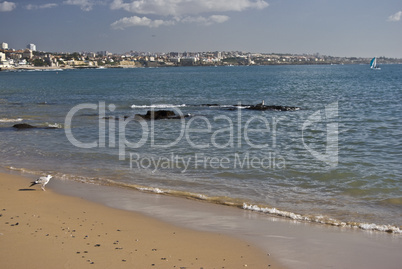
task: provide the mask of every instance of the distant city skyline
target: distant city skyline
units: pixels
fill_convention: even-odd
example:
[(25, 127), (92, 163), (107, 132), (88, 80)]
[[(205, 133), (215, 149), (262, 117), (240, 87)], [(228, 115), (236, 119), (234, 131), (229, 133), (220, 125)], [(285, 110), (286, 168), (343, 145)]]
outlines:
[(124, 53), (132, 50), (153, 52), (238, 51), (269, 53), (318, 54), (348, 57), (364, 57), (379, 56), (402, 58), (402, 2), (395, 0), (348, 0), (331, 1), (325, 0), (214, 0), (150, 0), (144, 1), (124, 0), (65, 0), (57, 2), (50, 0), (0, 1), (0, 42), (8, 43), (8, 48), (23, 49), (29, 44), (35, 44), (39, 51), (57, 52), (108, 51), (115, 53)]

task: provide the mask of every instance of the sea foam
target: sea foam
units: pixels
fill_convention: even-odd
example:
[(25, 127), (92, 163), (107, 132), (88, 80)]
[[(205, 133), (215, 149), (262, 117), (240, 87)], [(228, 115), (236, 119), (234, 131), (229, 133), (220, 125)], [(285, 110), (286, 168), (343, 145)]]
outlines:
[(0, 122), (20, 122), (24, 119), (20, 118), (13, 119), (11, 118), (2, 118), (1, 117)]
[(160, 108), (158, 109), (165, 108), (169, 108), (182, 107), (186, 107), (186, 104), (177, 105), (169, 104), (154, 104), (152, 105), (132, 105), (131, 108), (139, 108), (143, 109), (148, 108)]

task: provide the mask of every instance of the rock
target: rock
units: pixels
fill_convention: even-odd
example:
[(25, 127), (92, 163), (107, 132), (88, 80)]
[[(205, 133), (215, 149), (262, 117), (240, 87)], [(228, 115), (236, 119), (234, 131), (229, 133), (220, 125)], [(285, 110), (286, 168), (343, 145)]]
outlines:
[(199, 106), (203, 107), (205, 106), (208, 107), (218, 107), (221, 105), (217, 104), (202, 104)]
[(17, 124), (13, 125), (13, 128), (15, 128), (19, 130), (24, 129), (32, 129), (36, 128), (43, 129), (59, 129), (58, 127), (52, 126), (43, 127), (39, 127), (24, 123), (19, 123), (21, 124)]
[(23, 123), (19, 123), (21, 124), (17, 124), (13, 125), (14, 128), (19, 129), (25, 129), (34, 128), (38, 128), (29, 124)]
[(150, 120), (152, 119), (156, 120), (165, 119), (179, 119), (182, 117), (178, 115), (176, 115), (173, 111), (165, 110), (160, 110), (158, 111), (146, 111), (148, 112), (144, 115), (140, 114), (136, 114), (137, 117), (140, 117), (146, 120)]

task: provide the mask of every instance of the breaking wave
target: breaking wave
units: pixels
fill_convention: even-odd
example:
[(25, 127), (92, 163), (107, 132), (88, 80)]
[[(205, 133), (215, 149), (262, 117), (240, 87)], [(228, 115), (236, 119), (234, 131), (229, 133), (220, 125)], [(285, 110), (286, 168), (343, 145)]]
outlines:
[(46, 122), (45, 125), (46, 127), (58, 129), (63, 129), (64, 127), (62, 124), (58, 123), (50, 123)]
[(21, 118), (11, 119), (13, 118), (2, 118), (1, 117), (0, 122), (20, 122), (24, 120)]
[(167, 104), (154, 104), (152, 105), (132, 105), (131, 108), (139, 108), (143, 109), (148, 108), (170, 108), (181, 107), (185, 107), (188, 105), (184, 104), (179, 105)]
[(287, 218), (294, 220), (304, 221), (332, 225), (332, 226), (354, 228), (359, 228), (364, 230), (368, 230), (385, 232), (398, 234), (402, 234), (401, 228), (393, 225), (378, 225), (373, 223), (369, 224), (370, 223), (347, 222), (343, 222), (330, 218), (321, 215), (317, 216), (306, 216), (276, 209), (277, 208), (262, 207), (245, 203), (243, 205), (243, 209), (248, 210), (270, 214)]

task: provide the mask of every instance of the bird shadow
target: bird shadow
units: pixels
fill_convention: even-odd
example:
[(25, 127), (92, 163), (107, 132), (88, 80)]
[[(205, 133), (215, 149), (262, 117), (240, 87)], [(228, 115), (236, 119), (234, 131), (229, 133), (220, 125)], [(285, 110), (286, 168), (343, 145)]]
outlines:
[(19, 189), (19, 191), (36, 191), (36, 189)]

